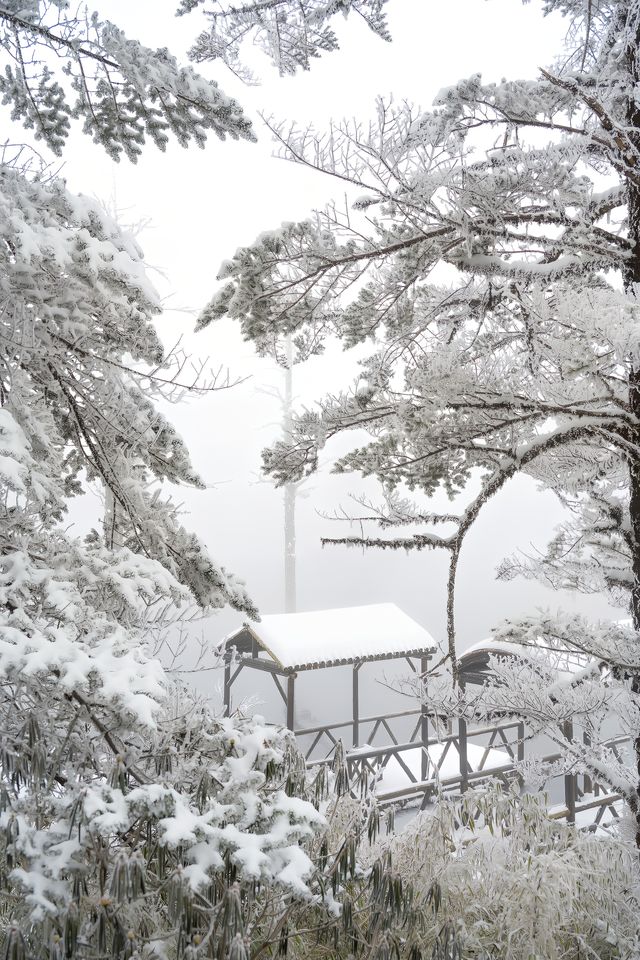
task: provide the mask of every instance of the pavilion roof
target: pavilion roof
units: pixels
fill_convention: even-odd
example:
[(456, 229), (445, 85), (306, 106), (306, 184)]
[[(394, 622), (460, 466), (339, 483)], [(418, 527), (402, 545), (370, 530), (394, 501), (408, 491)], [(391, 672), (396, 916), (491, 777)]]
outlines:
[(280, 668), (298, 670), (407, 656), (425, 656), (437, 649), (434, 640), (426, 630), (393, 603), (377, 604), (288, 614), (264, 615), (260, 622), (247, 624), (227, 637), (223, 644), (228, 647), (236, 647), (240, 653), (250, 653), (255, 645), (265, 651)]

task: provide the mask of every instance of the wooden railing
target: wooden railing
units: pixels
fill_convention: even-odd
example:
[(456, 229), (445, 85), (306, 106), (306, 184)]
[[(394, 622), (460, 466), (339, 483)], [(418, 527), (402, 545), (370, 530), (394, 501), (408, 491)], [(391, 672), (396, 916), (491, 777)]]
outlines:
[[(420, 708), (358, 718), (359, 739), (371, 746), (382, 731), (392, 743), (398, 745), (401, 734), (392, 722), (407, 718), (415, 718), (415, 723), (411, 728), (411, 732), (406, 740), (414, 745), (421, 742), (425, 716)], [(352, 731), (353, 720), (346, 720), (294, 730), (297, 738), (310, 738), (310, 743), (301, 745), (306, 759), (318, 762), (329, 757), (342, 737), (336, 736), (336, 730)], [(321, 744), (321, 756), (311, 757)], [(370, 724), (370, 730), (365, 731)]]
[[(382, 728), (389, 733), (393, 742), (377, 746), (371, 743), (347, 750), (345, 760), (354, 793), (374, 791), (381, 805), (414, 803), (424, 810), (439, 792), (452, 795), (464, 793), (467, 789), (492, 779), (504, 782), (523, 781), (518, 764), (525, 759), (526, 736), (524, 722), (518, 721), (494, 725), (471, 727), (461, 721), (455, 734), (451, 729), (444, 736), (420, 737), (424, 729), (424, 716), (419, 709), (378, 717), (364, 718), (360, 723), (372, 723), (372, 739)], [(603, 784), (584, 774), (562, 774), (562, 802), (549, 805), (549, 815), (593, 831), (619, 817), (623, 797)], [(332, 744), (329, 756), (308, 760), (309, 767), (332, 763), (333, 752), (339, 740), (333, 733), (350, 723), (336, 723), (297, 731), (298, 735), (314, 735), (313, 743), (307, 751), (308, 758), (324, 733), (328, 734)], [(417, 715), (418, 721), (409, 739), (400, 742), (383, 721)], [(385, 775), (392, 760), (405, 782), (399, 787), (385, 787)], [(600, 744), (620, 756), (620, 750), (632, 742), (627, 735), (608, 739)], [(535, 758), (550, 765), (559, 760), (562, 754), (557, 752)], [(504, 753), (505, 763), (496, 763), (496, 753)], [(454, 773), (450, 762), (452, 753), (457, 755)], [(421, 761), (416, 765), (416, 751)]]

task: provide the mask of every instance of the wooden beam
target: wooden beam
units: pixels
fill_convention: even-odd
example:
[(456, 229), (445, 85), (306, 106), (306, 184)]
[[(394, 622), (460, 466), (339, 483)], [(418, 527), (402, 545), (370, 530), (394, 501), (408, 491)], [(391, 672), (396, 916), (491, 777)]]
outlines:
[(288, 671), (284, 668), (277, 665), (273, 661), (256, 657), (240, 657), (239, 663), (251, 669), (256, 669), (283, 676), (288, 675)]
[(243, 668), (242, 658), (237, 664), (235, 671), (231, 675), (231, 670), (233, 654), (230, 650), (225, 656), (225, 661), (224, 684), (223, 688), (224, 694), (224, 715), (229, 717), (231, 708), (231, 688), (235, 680)]
[(229, 682), (229, 686), (231, 686), (243, 668), (243, 663), (241, 661), (234, 672), (231, 676)]
[(287, 704), (287, 696), (275, 673), (270, 674), (286, 706)]

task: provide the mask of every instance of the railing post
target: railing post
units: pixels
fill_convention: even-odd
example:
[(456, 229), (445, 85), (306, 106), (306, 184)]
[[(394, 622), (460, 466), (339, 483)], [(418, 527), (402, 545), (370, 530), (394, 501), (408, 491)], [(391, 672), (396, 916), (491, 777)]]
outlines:
[[(584, 793), (589, 794), (593, 793), (593, 782), (591, 776), (585, 772), (583, 783)], [(583, 743), (587, 746), (591, 746), (591, 742), (592, 743), (590, 734), (586, 729), (583, 734)]]
[[(565, 804), (567, 811), (567, 822), (571, 824), (575, 824), (576, 793), (577, 779), (575, 774), (567, 774), (564, 778)], [(568, 741), (573, 738), (573, 724), (571, 720), (566, 720), (562, 726), (562, 733)]]
[(460, 776), (460, 788), (462, 794), (468, 789), (468, 763), (467, 740), (467, 723), (463, 718), (459, 718), (458, 723), (458, 744), (459, 754)]
[(224, 668), (223, 695), (223, 702), (224, 706), (223, 711), (223, 715), (227, 718), (230, 714), (230, 701), (231, 673), (231, 650), (225, 651)]
[(524, 761), (525, 757), (525, 729), (524, 722), (520, 721), (517, 727), (517, 760), (520, 762)]
[(426, 695), (426, 686), (424, 680), (428, 667), (428, 657), (422, 657), (420, 663), (422, 687), (421, 688), (421, 717), (420, 721), (421, 735), (421, 780), (426, 781), (429, 771), (429, 766), (427, 749), (429, 736), (429, 722), (427, 710)]
[[(525, 734), (525, 726), (523, 721), (519, 721), (516, 730), (517, 741), (516, 748), (516, 756), (517, 762), (523, 762), (525, 758), (525, 746), (524, 742)], [(518, 772), (517, 777), (517, 781), (521, 790), (524, 788), (524, 779), (522, 773)]]
[(352, 742), (353, 747), (359, 747), (359, 671), (361, 664), (360, 662), (354, 662), (352, 672), (352, 723), (353, 727)]

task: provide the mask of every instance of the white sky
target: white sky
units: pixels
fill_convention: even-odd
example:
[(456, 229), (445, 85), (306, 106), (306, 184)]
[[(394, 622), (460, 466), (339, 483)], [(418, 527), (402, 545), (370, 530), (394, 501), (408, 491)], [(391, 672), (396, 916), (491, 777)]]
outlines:
[[(278, 404), (258, 392), (261, 384), (279, 384), (281, 376), (271, 362), (258, 360), (228, 322), (193, 337), (193, 315), (211, 296), (219, 263), (263, 230), (307, 216), (311, 209), (339, 196), (337, 183), (271, 157), (270, 139), (255, 117), (259, 144), (210, 141), (204, 151), (171, 146), (163, 156), (150, 145), (138, 165), (115, 164), (77, 133), (65, 155), (68, 188), (116, 200), (123, 222), (152, 219), (140, 238), (149, 264), (161, 272), (154, 277), (170, 308), (158, 325), (167, 345), (182, 335), (185, 349), (250, 380), (232, 390), (201, 399), (188, 399), (172, 410), (172, 418), (189, 444), (195, 464), (211, 487), (206, 491), (179, 492), (190, 514), (184, 522), (199, 533), (217, 560), (244, 578), (264, 613), (278, 613), (283, 605), (281, 494), (258, 477), (261, 449), (278, 433)], [(514, 0), (450, 0), (445, 5), (415, 0), (390, 0), (389, 17), (394, 43), (385, 45), (357, 21), (338, 24), (343, 49), (315, 63), (311, 73), (281, 80), (265, 65), (263, 86), (249, 89), (214, 64), (201, 69), (242, 102), (252, 116), (261, 108), (277, 117), (322, 127), (331, 117), (370, 117), (377, 93), (429, 106), (438, 90), (478, 71), (487, 79), (532, 77), (560, 51), (564, 25), (557, 19), (543, 20), (539, 3), (523, 5)], [(446, 557), (439, 554), (367, 553), (319, 546), (319, 536), (338, 531), (317, 513), (343, 503), (349, 491), (375, 493), (375, 484), (329, 475), (326, 470), (311, 481), (298, 511), (298, 607), (303, 610), (388, 601), (397, 603), (439, 639), (444, 635)], [(603, 600), (558, 594), (529, 583), (499, 584), (494, 579), (495, 566), (505, 554), (543, 544), (561, 515), (553, 495), (537, 493), (532, 481), (514, 480), (484, 511), (465, 547), (458, 590), (458, 627), (462, 647), (483, 638), (499, 620), (543, 606), (561, 606), (598, 616), (608, 614)], [(104, 1), (101, 12), (148, 46), (166, 45), (179, 56), (197, 32), (198, 20), (194, 16), (173, 20), (173, 5), (162, 0)], [(310, 404), (326, 390), (348, 383), (355, 364), (351, 357), (336, 354), (296, 369), (296, 390), (301, 402)], [(226, 611), (206, 624), (207, 633), (217, 640), (242, 619)]]

